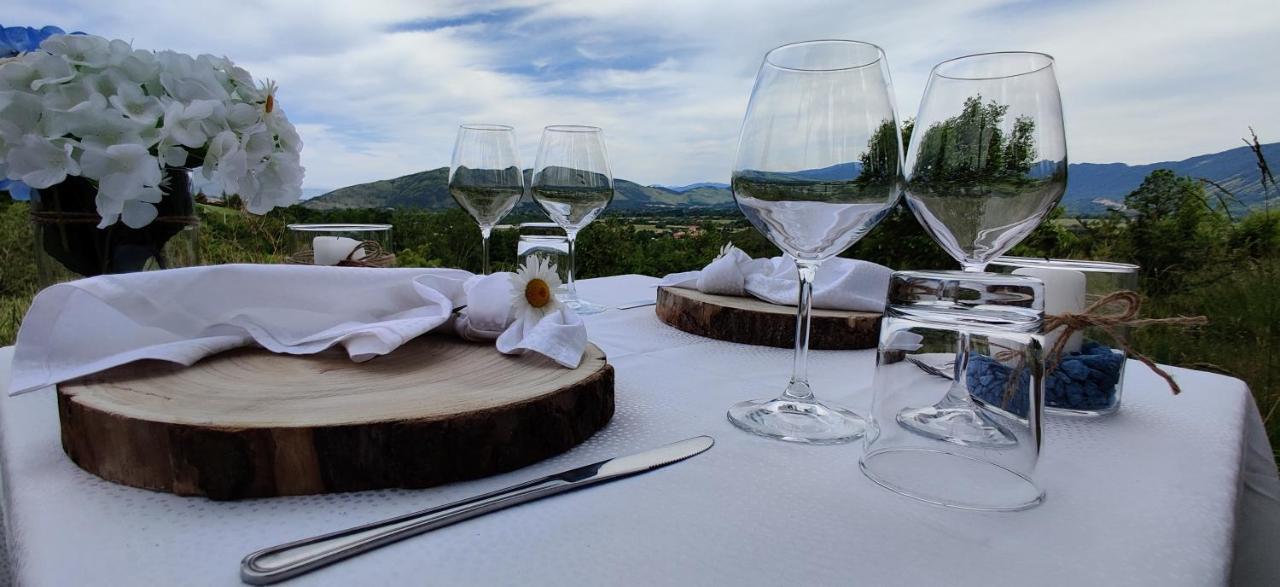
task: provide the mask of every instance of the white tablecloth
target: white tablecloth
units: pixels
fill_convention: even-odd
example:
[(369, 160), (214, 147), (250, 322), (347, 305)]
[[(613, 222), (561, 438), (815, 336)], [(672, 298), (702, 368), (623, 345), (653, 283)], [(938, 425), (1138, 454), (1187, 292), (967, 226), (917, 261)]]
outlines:
[[(800, 446), (752, 437), (730, 426), (723, 413), (733, 401), (774, 395), (786, 381), (791, 357), (787, 350), (729, 344), (684, 334), (657, 321), (652, 306), (588, 316), (589, 337), (606, 351), (616, 370), (616, 415), (604, 430), (566, 454), (506, 475), (436, 488), (228, 502), (179, 497), (114, 485), (81, 471), (61, 453), (55, 398), (49, 390), (0, 401), (0, 459), (12, 570), (20, 583), (35, 585), (235, 585), (242, 556), (257, 548), (443, 503), (551, 472), (701, 434), (713, 434), (717, 446), (694, 459), (641, 476), (522, 506), (442, 529), (315, 572), (290, 584), (577, 585), (622, 584), (979, 584), (1210, 585), (1229, 582), (1237, 549), (1243, 556), (1234, 579), (1261, 579), (1275, 568), (1277, 483), (1269, 446), (1250, 393), (1240, 380), (1175, 369), (1185, 393), (1172, 398), (1159, 379), (1134, 362), (1126, 372), (1124, 407), (1115, 417), (1099, 420), (1050, 418), (1039, 476), (1048, 498), (1038, 509), (1012, 514), (969, 513), (929, 506), (885, 491), (862, 476), (856, 463), (863, 446)], [(811, 378), (820, 395), (865, 412), (869, 405), (873, 352), (814, 352)], [(614, 305), (653, 295), (652, 277), (625, 276), (580, 282), (581, 292), (596, 301)], [(6, 381), (10, 348), (0, 353), (0, 381)]]

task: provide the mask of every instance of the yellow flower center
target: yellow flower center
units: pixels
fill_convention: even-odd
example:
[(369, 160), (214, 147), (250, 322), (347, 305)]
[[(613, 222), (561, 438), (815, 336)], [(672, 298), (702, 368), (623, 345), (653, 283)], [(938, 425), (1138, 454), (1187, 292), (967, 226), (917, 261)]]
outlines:
[(264, 108), (266, 113), (272, 113), (274, 106), (274, 94), (268, 94), (266, 99), (265, 108)]
[(548, 285), (544, 280), (535, 278), (530, 280), (526, 286), (524, 294), (526, 299), (531, 306), (537, 308), (541, 308), (547, 305), (551, 300), (551, 291)]

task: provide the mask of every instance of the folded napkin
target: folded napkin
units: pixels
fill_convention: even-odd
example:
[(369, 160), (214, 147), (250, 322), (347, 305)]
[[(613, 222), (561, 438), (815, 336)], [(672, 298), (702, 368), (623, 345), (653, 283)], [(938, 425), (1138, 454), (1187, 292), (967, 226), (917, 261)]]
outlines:
[(310, 354), (341, 344), (355, 362), (389, 353), (406, 342), (433, 329), (445, 328), (473, 340), (496, 340), (500, 353), (538, 352), (571, 369), (579, 364), (587, 343), (585, 327), (577, 314), (556, 304), (552, 312), (513, 312), (512, 273), (479, 276), (457, 269), (375, 269), (288, 265), (223, 265), (95, 277), (53, 286), (38, 293), (19, 330), (11, 371), (11, 396), (142, 359), (159, 359), (187, 365), (224, 350), (256, 344), (276, 353)]
[[(789, 257), (753, 259), (740, 249), (729, 244), (714, 261), (701, 270), (667, 275), (659, 285), (694, 289), (706, 293), (739, 296), (751, 295), (773, 304), (796, 305), (799, 296), (798, 274), (794, 261)], [(864, 261), (836, 257), (825, 261), (818, 270), (813, 289), (813, 306), (817, 308), (882, 313), (892, 270), (880, 265)]]

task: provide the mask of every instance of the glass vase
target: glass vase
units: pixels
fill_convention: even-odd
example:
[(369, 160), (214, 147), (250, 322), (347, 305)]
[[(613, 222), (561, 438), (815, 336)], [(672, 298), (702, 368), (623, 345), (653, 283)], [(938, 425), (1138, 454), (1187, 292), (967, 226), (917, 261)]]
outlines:
[(82, 177), (69, 177), (63, 182), (45, 189), (32, 190), (30, 206), (34, 240), (35, 261), (41, 287), (85, 277), (199, 265), (199, 219), (195, 207), (191, 170), (186, 168), (166, 168), (161, 201), (155, 204), (158, 213), (156, 218), (141, 228), (132, 228), (119, 221), (104, 228), (97, 227), (101, 221), (95, 202), (97, 191), (94, 183)]
[(366, 267), (396, 267), (396, 258), (393, 249), (392, 224), (288, 224), (288, 245), (290, 253), (285, 263), (296, 264), (309, 264)]
[[(1051, 356), (1049, 362), (1053, 369), (1046, 374), (1045, 407), (1047, 412), (1058, 415), (1087, 416), (1102, 416), (1114, 413), (1120, 408), (1123, 387), (1126, 354), (1115, 339), (1127, 341), (1130, 329), (1126, 326), (1115, 326), (1109, 333), (1098, 327), (1085, 328), (1056, 361)], [(1111, 294), (1122, 291), (1137, 291), (1139, 266), (1130, 264), (1095, 261), (1013, 257), (998, 257), (988, 266), (994, 271), (1005, 273), (1030, 270), (1083, 276), (1083, 298), (1077, 302), (1083, 307), (1070, 310), (1077, 313)], [(1046, 316), (1056, 313), (1061, 306), (1053, 299), (1061, 292), (1049, 287), (1045, 292)]]

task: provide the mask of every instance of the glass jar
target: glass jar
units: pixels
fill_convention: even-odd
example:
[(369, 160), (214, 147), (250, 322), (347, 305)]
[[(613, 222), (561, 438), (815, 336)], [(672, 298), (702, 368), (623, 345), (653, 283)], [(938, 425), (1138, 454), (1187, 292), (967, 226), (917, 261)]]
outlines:
[[(1046, 410), (1052, 414), (1086, 416), (1100, 416), (1113, 413), (1119, 409), (1122, 395), (1126, 354), (1109, 333), (1098, 327), (1088, 327), (1068, 338), (1060, 355), (1047, 357), (1052, 369), (1046, 378), (1045, 398)], [(1002, 272), (1038, 276), (1046, 282), (1045, 298), (1046, 316), (1067, 312), (1079, 313), (1110, 294), (1121, 291), (1137, 291), (1139, 266), (1130, 264), (1094, 261), (1011, 257), (999, 257), (989, 265), (991, 269)], [(1123, 325), (1111, 329), (1116, 337), (1126, 341), (1130, 330)], [(1057, 332), (1046, 333), (1048, 352), (1060, 336)]]
[(397, 263), (392, 247), (392, 224), (291, 224), (287, 226), (289, 233), (288, 250), (292, 252), (286, 259), (286, 263), (367, 267), (394, 267)]
[(1033, 479), (1042, 443), (1043, 337), (1040, 333), (1042, 284), (1037, 280), (1008, 274), (941, 272), (896, 272), (891, 279), (889, 298), (882, 324), (873, 384), (873, 400), (861, 469), (872, 481), (899, 494), (930, 503), (954, 508), (987, 511), (1015, 511), (1039, 505), (1045, 495)]
[(557, 295), (567, 293), (569, 243), (564, 230), (555, 223), (524, 223), (518, 225), (517, 268), (524, 265), (527, 259), (536, 257), (554, 265), (561, 280), (561, 287), (557, 289)]

